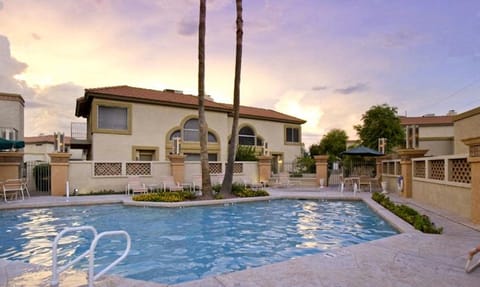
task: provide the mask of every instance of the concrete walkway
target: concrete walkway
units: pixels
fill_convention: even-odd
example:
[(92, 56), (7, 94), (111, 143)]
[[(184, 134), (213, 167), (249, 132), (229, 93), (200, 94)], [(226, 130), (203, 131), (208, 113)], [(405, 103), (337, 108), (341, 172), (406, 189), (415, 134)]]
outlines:
[[(476, 287), (480, 286), (480, 268), (467, 275), (464, 270), (468, 251), (480, 243), (480, 226), (476, 226), (461, 218), (457, 218), (443, 211), (392, 195), (392, 200), (412, 206), (420, 212), (428, 215), (436, 225), (444, 227), (444, 233), (440, 235), (432, 235), (422, 234), (372, 201), (369, 193), (359, 193), (355, 198), (350, 191), (342, 194), (326, 187), (325, 189), (269, 189), (272, 198), (292, 197), (299, 198), (362, 199), (404, 233), (398, 235), (331, 251), (327, 253), (302, 257), (279, 263), (211, 277), (200, 280), (173, 285), (178, 287), (215, 286), (221, 287), (256, 286), (428, 286), (449, 286)], [(48, 286), (51, 273), (48, 267), (34, 266), (19, 262), (0, 260), (0, 286)], [(83, 196), (81, 197), (70, 197), (68, 203), (63, 197), (36, 197), (23, 201), (18, 201), (0, 204), (0, 209), (37, 207), (41, 206), (83, 204), (115, 203), (136, 204), (125, 196)], [(161, 284), (146, 282), (111, 276), (103, 276), (94, 286), (167, 286)], [(62, 276), (60, 286), (86, 286), (85, 273), (70, 271)], [(218, 201), (203, 202), (203, 204), (222, 203)]]

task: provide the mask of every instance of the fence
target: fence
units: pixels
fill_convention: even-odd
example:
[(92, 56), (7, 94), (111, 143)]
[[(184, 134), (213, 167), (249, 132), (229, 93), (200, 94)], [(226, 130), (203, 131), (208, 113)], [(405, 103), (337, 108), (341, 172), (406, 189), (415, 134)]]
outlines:
[[(129, 161), (125, 162), (115, 161), (107, 161), (103, 162), (97, 161), (69, 161), (69, 181), (71, 190), (77, 188), (80, 193), (85, 193), (105, 191), (111, 191), (120, 192), (124, 191), (127, 182), (128, 176), (140, 176), (144, 184), (157, 184), (161, 183), (164, 177), (171, 175), (171, 163), (168, 161)], [(251, 179), (258, 179), (258, 162), (236, 162), (234, 165), (234, 181), (241, 181), (241, 178), (247, 177)], [(186, 161), (184, 164), (184, 182), (193, 182), (193, 175), (200, 175), (201, 171), (200, 162)], [(210, 174), (218, 177), (224, 174), (226, 162), (210, 162)]]
[(48, 162), (38, 161), (28, 161), (30, 162), (25, 162), (21, 172), (22, 177), (26, 178), (27, 185), (30, 193), (34, 193), (36, 192), (40, 194), (50, 194), (51, 188), (51, 173), (50, 166)]
[(451, 156), (428, 157), (412, 159), (412, 198), (419, 201), (424, 202), (448, 210), (466, 218), (470, 217), (471, 205), (471, 168), (466, 155), (449, 155)]

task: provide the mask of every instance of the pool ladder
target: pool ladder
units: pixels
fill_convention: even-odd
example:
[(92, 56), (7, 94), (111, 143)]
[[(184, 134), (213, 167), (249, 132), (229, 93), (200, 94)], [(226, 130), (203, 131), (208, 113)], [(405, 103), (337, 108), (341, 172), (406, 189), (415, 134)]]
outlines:
[[(66, 228), (57, 235), (52, 245), (52, 274), (51, 287), (59, 287), (59, 274), (64, 271), (85, 257), (89, 255), (88, 278), (88, 287), (93, 287), (94, 281), (107, 272), (125, 258), (130, 251), (131, 241), (129, 234), (125, 231), (120, 230), (118, 231), (107, 231), (99, 234), (95, 228), (91, 226), (82, 226), (78, 227), (74, 227)], [(78, 231), (90, 231), (94, 236), (89, 249), (65, 265), (66, 266), (59, 267), (57, 263), (57, 248), (59, 240), (67, 233), (77, 232)], [(122, 255), (101, 271), (96, 274), (94, 272), (95, 249), (100, 239), (106, 236), (117, 236), (122, 235), (126, 237), (127, 245)]]

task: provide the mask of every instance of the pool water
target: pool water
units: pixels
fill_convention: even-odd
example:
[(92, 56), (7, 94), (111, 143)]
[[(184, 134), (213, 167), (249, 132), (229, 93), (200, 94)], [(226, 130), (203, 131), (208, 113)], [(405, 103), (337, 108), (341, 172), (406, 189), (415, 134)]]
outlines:
[[(147, 208), (118, 205), (104, 205), (13, 210), (0, 212), (0, 258), (51, 266), (51, 246), (55, 235), (66, 227), (92, 225), (100, 232), (112, 230), (126, 230), (132, 238), (132, 246), (128, 257), (108, 273), (125, 277), (168, 284), (173, 284), (215, 275), (264, 265), (373, 240), (397, 234), (395, 229), (379, 217), (362, 201), (277, 200), (222, 206), (175, 208)], [(73, 233), (61, 240), (59, 263), (63, 264), (73, 259), (72, 255), (78, 255), (87, 250), (92, 239), (88, 234)], [(100, 239), (95, 256), (98, 263), (97, 272), (121, 254), (125, 245), (122, 237)], [(85, 268), (88, 262), (84, 258), (76, 268)]]

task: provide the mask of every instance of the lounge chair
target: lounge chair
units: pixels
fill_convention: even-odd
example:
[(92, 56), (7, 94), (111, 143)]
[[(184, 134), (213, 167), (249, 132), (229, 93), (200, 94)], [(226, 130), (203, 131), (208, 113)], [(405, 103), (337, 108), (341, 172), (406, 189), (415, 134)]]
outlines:
[(175, 182), (173, 176), (168, 176), (164, 177), (162, 182), (164, 191), (183, 191), (184, 187), (188, 185), (189, 184), (183, 184), (179, 182)]
[(148, 190), (144, 183), (141, 182), (139, 177), (135, 176), (136, 177), (129, 177), (126, 189), (126, 194), (129, 195), (131, 191), (132, 195), (134, 195), (137, 193), (146, 193), (149, 191)]

